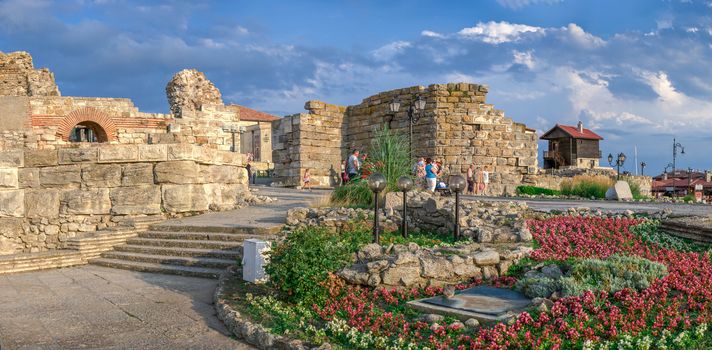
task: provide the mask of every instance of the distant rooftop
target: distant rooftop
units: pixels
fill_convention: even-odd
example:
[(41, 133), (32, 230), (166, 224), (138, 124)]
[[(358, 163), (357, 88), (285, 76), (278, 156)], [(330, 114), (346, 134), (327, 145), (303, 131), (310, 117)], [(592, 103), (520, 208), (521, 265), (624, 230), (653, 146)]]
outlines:
[(581, 132), (577, 126), (573, 126), (558, 124), (555, 126), (539, 138), (542, 139), (548, 139), (548, 135), (557, 129), (561, 130), (575, 139), (603, 140), (603, 137), (602, 137), (589, 129), (581, 127)]
[(239, 111), (239, 117), (241, 121), (269, 122), (280, 119), (279, 117), (263, 112), (252, 109), (241, 105), (232, 104), (228, 106), (234, 108)]

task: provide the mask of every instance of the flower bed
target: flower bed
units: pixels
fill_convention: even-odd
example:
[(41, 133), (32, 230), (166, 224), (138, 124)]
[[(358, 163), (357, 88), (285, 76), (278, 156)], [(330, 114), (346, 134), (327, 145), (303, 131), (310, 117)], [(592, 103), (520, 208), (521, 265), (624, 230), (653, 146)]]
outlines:
[[(709, 348), (712, 344), (712, 335), (706, 326), (712, 319), (712, 263), (708, 252), (702, 253), (665, 248), (630, 229), (644, 220), (632, 218), (606, 218), (556, 217), (551, 219), (529, 221), (529, 227), (539, 247), (530, 256), (534, 261), (559, 262), (583, 259), (605, 259), (611, 256), (636, 256), (665, 265), (669, 274), (652, 282), (649, 287), (638, 291), (626, 289), (611, 293), (586, 291), (579, 295), (555, 299), (549, 310), (524, 312), (511, 322), (479, 327), (465, 324), (447, 317), (435, 321), (427, 320), (405, 304), (410, 300), (442, 293), (441, 287), (402, 289), (373, 289), (346, 285), (331, 273), (322, 284), (326, 291), (322, 301), (308, 305), (285, 301), (280, 294), (266, 287), (236, 304), (254, 319), (262, 320), (264, 326), (276, 332), (304, 339), (315, 344), (327, 342), (347, 348), (376, 349), (422, 348), (437, 349), (569, 349)], [(516, 282), (515, 278), (505, 276), (486, 282), (478, 280), (457, 284), (457, 290), (483, 283), (512, 287)]]

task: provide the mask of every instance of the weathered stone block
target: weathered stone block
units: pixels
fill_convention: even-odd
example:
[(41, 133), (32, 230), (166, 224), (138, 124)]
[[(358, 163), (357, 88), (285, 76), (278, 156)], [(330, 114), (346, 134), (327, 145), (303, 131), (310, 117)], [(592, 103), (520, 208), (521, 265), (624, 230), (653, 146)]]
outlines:
[(150, 185), (144, 186), (122, 187), (111, 189), (110, 194), (111, 203), (112, 203), (111, 213), (115, 215), (155, 214), (161, 213), (161, 193), (160, 186)]
[(165, 211), (173, 213), (178, 212), (204, 211), (208, 211), (208, 203), (206, 191), (203, 185), (185, 185), (167, 184), (162, 186), (162, 204)]
[(167, 145), (167, 157), (169, 161), (176, 160), (191, 160), (195, 159), (194, 152), (194, 146), (189, 144), (185, 144), (171, 144)]
[(384, 271), (382, 275), (382, 283), (387, 285), (394, 286), (402, 286), (409, 287), (414, 285), (421, 281), (422, 279), (420, 275), (420, 266), (416, 265), (412, 266), (401, 265), (396, 267), (392, 267)]
[(475, 253), (473, 257), (476, 264), (481, 266), (490, 265), (494, 265), (500, 262), (500, 257), (498, 252), (491, 250), (493, 251), (487, 251)]
[(122, 180), (121, 181), (122, 186), (132, 186), (146, 184), (153, 184), (154, 182), (153, 164), (147, 163), (136, 163), (132, 164), (127, 164), (123, 166)]
[(121, 185), (122, 173), (121, 165), (115, 164), (89, 164), (82, 166), (81, 176), (83, 184), (89, 187), (116, 187)]
[(18, 188), (35, 188), (40, 187), (39, 176), (39, 168), (18, 168)]
[(139, 159), (141, 161), (167, 161), (167, 145), (156, 144), (158, 145), (138, 145)]
[(58, 150), (58, 154), (59, 164), (83, 163), (84, 162), (96, 162), (98, 158), (97, 148), (91, 148), (66, 148)]
[(18, 168), (0, 168), (0, 188), (17, 189), (19, 184), (18, 181)]
[(247, 184), (246, 169), (241, 167), (225, 165), (200, 165), (202, 180), (206, 183)]
[(34, 150), (28, 149), (24, 151), (24, 167), (35, 167), (54, 166), (58, 165), (58, 150)]
[(59, 191), (56, 189), (34, 189), (25, 191), (25, 216), (29, 218), (56, 218), (59, 216), (60, 198)]
[(24, 167), (24, 161), (23, 150), (6, 150), (4, 151), (0, 151), (0, 167)]
[(157, 163), (154, 169), (156, 183), (162, 184), (166, 183), (173, 184), (189, 184), (202, 183), (201, 174), (199, 165), (192, 161), (167, 161), (169, 162)]
[(79, 165), (61, 165), (61, 166), (41, 168), (39, 172), (40, 185), (44, 187), (58, 187), (70, 185), (78, 185), (81, 181), (81, 169)]
[(138, 147), (135, 145), (110, 145), (99, 148), (98, 156), (98, 160), (100, 163), (119, 162), (129, 162), (138, 160)]
[(24, 208), (24, 190), (0, 190), (0, 217), (23, 217), (25, 213)]
[(61, 203), (60, 212), (66, 214), (79, 214), (88, 215), (109, 214), (111, 205), (108, 188), (94, 188), (90, 189), (79, 189), (63, 191), (61, 194)]

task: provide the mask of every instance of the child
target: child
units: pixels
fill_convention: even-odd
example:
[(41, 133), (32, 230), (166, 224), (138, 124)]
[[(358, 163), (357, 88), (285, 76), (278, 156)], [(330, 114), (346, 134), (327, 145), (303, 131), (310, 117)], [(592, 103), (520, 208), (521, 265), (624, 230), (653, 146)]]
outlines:
[(304, 184), (302, 189), (309, 189), (310, 192), (312, 190), (310, 184), (310, 169), (307, 168), (305, 171), (303, 179), (303, 182)]
[(341, 185), (343, 186), (349, 181), (349, 177), (347, 171), (346, 172), (347, 166), (347, 162), (346, 160), (342, 160), (341, 165)]

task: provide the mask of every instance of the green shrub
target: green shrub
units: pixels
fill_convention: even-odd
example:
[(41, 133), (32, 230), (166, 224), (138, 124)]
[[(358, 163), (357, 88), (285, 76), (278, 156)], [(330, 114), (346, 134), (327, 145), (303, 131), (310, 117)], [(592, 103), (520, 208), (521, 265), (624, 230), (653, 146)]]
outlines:
[(331, 195), (331, 204), (346, 207), (354, 207), (365, 208), (372, 207), (373, 203), (373, 192), (368, 188), (366, 180), (356, 180), (346, 184), (346, 185), (335, 188)]
[(683, 201), (687, 203), (692, 203), (696, 201), (696, 197), (695, 199), (694, 195), (688, 194), (682, 198)]
[(558, 280), (546, 277), (530, 277), (518, 280), (514, 288), (520, 291), (530, 298), (540, 297), (547, 298), (553, 293), (560, 290)]
[(359, 232), (341, 237), (337, 234), (331, 233), (324, 228), (307, 227), (293, 231), (281, 242), (275, 246), (271, 254), (271, 260), (266, 269), (273, 287), (285, 293), (290, 301), (309, 304), (323, 301), (328, 294), (323, 282), (327, 280), (329, 273), (336, 271), (350, 264), (352, 254), (359, 245), (361, 240), (369, 241), (370, 237)]
[(600, 175), (596, 176), (584, 175), (578, 175), (570, 179), (564, 180), (561, 184), (561, 193), (564, 195), (568, 195), (577, 196), (585, 198), (605, 198), (605, 194), (609, 187), (613, 186), (613, 182), (609, 177)]
[(635, 256), (625, 256), (613, 255), (605, 259), (585, 259), (575, 263), (567, 276), (560, 279), (560, 286), (564, 296), (580, 295), (587, 290), (595, 291), (602, 290), (614, 292), (627, 288), (638, 290), (647, 289), (655, 279), (661, 278), (667, 275), (667, 269), (665, 265)]
[(687, 239), (674, 236), (664, 232), (660, 228), (660, 222), (656, 220), (649, 220), (645, 222), (632, 227), (631, 232), (639, 236), (643, 242), (654, 244), (664, 248), (678, 251), (691, 252), (704, 252), (711, 249), (710, 245), (698, 243)]
[(540, 275), (522, 278), (516, 283), (515, 288), (529, 297), (549, 297), (553, 292), (558, 291), (564, 296), (571, 296), (580, 295), (588, 290), (596, 292), (602, 290), (610, 292), (615, 292), (627, 288), (638, 290), (647, 289), (655, 279), (661, 278), (667, 275), (667, 269), (665, 265), (635, 256), (623, 256), (613, 255), (605, 259), (585, 259), (567, 263), (572, 266), (565, 276), (557, 279), (548, 278)]
[(515, 189), (519, 195), (543, 195), (554, 196), (562, 194), (560, 191), (540, 187), (532, 186), (519, 186)]
[(624, 180), (628, 183), (631, 190), (631, 193), (634, 199), (642, 199), (646, 197), (641, 195), (640, 188), (639, 184), (629, 179)]

